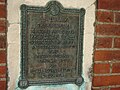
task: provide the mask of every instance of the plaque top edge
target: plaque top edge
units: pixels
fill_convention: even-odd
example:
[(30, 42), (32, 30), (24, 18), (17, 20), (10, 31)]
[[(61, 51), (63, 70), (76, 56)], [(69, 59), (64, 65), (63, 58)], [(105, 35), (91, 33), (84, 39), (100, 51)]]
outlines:
[(46, 10), (57, 8), (56, 10), (59, 12), (61, 11), (66, 12), (81, 13), (82, 13), (83, 16), (85, 13), (85, 9), (83, 8), (64, 8), (62, 4), (60, 2), (56, 1), (51, 1), (47, 2), (48, 3), (44, 6), (35, 6), (24, 4), (23, 3), (20, 7), (21, 11), (27, 11), (25, 10), (32, 11), (30, 10), (34, 11), (32, 10), (43, 11), (48, 11)]

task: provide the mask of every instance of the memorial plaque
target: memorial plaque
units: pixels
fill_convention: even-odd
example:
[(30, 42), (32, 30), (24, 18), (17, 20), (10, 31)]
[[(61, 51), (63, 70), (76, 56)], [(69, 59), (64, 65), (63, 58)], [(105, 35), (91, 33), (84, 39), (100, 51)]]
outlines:
[(82, 9), (71, 9), (63, 8), (63, 7), (59, 2), (55, 1), (51, 1), (45, 6), (47, 7), (38, 7), (23, 5), (21, 7), (21, 74), (19, 82), (19, 87), (22, 88), (26, 88), (29, 86), (33, 85), (52, 84), (65, 84), (74, 83), (80, 86), (83, 81), (83, 80), (81, 76), (82, 69), (83, 41), (84, 20), (85, 11), (82, 7)]

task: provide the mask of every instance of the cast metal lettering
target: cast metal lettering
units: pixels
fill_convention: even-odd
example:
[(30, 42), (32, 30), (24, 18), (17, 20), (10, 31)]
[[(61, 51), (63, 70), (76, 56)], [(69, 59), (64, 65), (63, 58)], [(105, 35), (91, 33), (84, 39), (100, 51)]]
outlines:
[(22, 20), (21, 27), (21, 77), (19, 83), (19, 87), (22, 88), (26, 88), (31, 85), (46, 84), (63, 84), (74, 83), (80, 86), (83, 81), (82, 76), (81, 78), (82, 69), (82, 65), (83, 37), (84, 17), (85, 11), (82, 7), (82, 9), (69, 9), (63, 8), (61, 4), (59, 2), (55, 1), (51, 1), (45, 6), (47, 7), (36, 7), (24, 5), (21, 6), (21, 15), (22, 13), (21, 22)]

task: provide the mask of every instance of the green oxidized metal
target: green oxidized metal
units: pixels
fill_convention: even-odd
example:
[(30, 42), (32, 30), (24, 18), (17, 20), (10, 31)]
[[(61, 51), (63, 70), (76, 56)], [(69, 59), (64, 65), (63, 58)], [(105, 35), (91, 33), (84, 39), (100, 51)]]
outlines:
[(82, 67), (83, 49), (83, 43), (84, 23), (84, 19), (85, 11), (82, 7), (82, 9), (71, 9), (63, 8), (63, 7), (59, 2), (55, 1), (51, 1), (45, 6), (47, 7), (38, 7), (23, 5), (21, 5), (21, 74), (20, 79), (18, 84), (20, 88), (27, 88), (28, 86), (52, 84), (68, 84), (72, 83), (77, 85), (81, 85), (83, 81), (83, 79), (81, 75), (82, 71)]

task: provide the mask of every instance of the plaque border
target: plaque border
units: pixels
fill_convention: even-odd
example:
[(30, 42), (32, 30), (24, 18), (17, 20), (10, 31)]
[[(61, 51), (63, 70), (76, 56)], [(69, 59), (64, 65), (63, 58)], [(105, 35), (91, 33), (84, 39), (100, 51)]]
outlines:
[[(54, 85), (57, 84), (68, 84), (70, 83), (75, 84), (79, 86), (81, 85), (84, 80), (83, 79), (81, 75), (82, 73), (82, 68), (83, 52), (83, 44), (84, 28), (84, 23), (85, 9), (83, 8), (79, 9), (71, 8), (65, 8), (57, 1), (49, 1), (46, 5), (45, 7), (38, 7), (26, 5), (25, 4), (21, 5), (20, 10), (21, 8), (21, 21), (20, 25), (21, 29), (21, 52), (20, 50), (21, 56), (21, 63), (20, 67), (21, 69), (20, 74), (20, 78), (18, 84), (19, 88), (25, 89), (26, 88), (29, 86), (35, 86), (54, 84)], [(78, 58), (77, 62), (78, 66), (78, 76), (80, 77), (76, 78), (72, 78), (68, 80), (67, 79), (54, 81), (40, 81), (38, 82), (34, 81), (30, 81), (26, 79), (26, 70), (28, 70), (24, 67), (26, 67), (27, 57), (26, 58), (27, 54), (27, 47), (26, 49), (27, 45), (27, 39), (26, 41), (27, 30), (27, 12), (33, 12), (44, 13), (48, 12), (51, 8), (51, 7), (56, 8), (57, 6), (57, 10), (54, 12), (53, 13), (51, 12), (52, 15), (56, 15), (60, 13), (59, 12), (70, 14), (77, 14), (81, 15), (79, 17), (80, 20), (79, 21), (80, 26), (79, 24), (79, 30), (78, 41), (79, 39), (78, 44), (79, 42), (78, 49), (78, 55), (77, 60)]]

